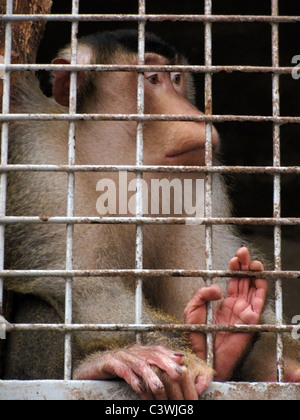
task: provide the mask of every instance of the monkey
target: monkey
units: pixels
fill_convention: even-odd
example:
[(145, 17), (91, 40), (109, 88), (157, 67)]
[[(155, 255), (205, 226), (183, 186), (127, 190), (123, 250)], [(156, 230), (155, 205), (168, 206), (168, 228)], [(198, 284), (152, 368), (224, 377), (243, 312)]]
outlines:
[[(87, 332), (73, 333), (73, 379), (124, 379), (143, 399), (198, 399), (208, 387), (215, 373), (204, 361), (206, 349), (202, 334), (187, 335), (175, 333), (141, 333), (137, 345), (135, 333), (125, 332)], [(40, 216), (43, 224), (7, 224), (5, 255), (7, 269), (58, 270), (66, 268), (66, 226), (46, 223), (53, 216), (66, 217), (68, 182), (67, 173), (50, 172), (8, 172), (7, 216)], [(215, 285), (203, 290), (206, 282), (201, 278), (164, 277), (145, 279), (143, 290), (143, 324), (205, 321), (204, 301), (219, 300), (228, 289), (227, 303), (236, 280), (216, 279)], [(135, 323), (135, 279), (86, 277), (72, 279), (73, 323)], [(136, 227), (132, 225), (74, 225), (73, 269), (135, 269)], [(165, 225), (143, 225), (144, 250), (143, 267), (147, 269), (173, 269), (200, 270), (205, 268), (205, 227), (201, 225)], [(205, 162), (206, 123), (174, 121), (146, 121), (144, 125), (144, 165), (203, 166)], [(61, 379), (63, 375), (64, 347), (63, 336), (57, 332), (11, 332), (6, 346), (4, 379)], [(83, 119), (76, 122), (76, 165), (135, 165), (137, 122), (133, 121), (91, 121)], [(68, 164), (69, 123), (63, 121), (18, 121), (10, 124), (9, 164)], [(77, 77), (77, 112), (84, 114), (137, 114), (137, 72), (95, 72), (79, 71)], [(276, 380), (276, 336), (262, 333), (259, 337), (230, 335), (221, 350), (215, 352), (217, 377), (225, 380), (234, 378), (236, 367), (240, 380)], [(14, 323), (62, 323), (65, 315), (65, 278), (6, 278), (5, 289), (15, 294)], [(192, 75), (188, 73), (144, 72), (145, 114), (203, 115), (196, 106), (195, 89)], [(129, 29), (92, 35), (79, 39), (77, 64), (137, 64), (137, 32)], [(68, 114), (70, 91), (70, 71), (56, 71), (53, 76), (53, 98), (43, 95), (36, 77), (30, 76), (15, 89), (13, 103), (15, 113), (37, 113)], [(243, 240), (231, 226), (213, 226), (213, 269), (224, 269), (230, 260), (231, 267), (263, 270), (258, 261), (251, 261), (250, 254), (242, 249), (232, 261)], [(117, 173), (75, 172), (75, 217), (98, 217), (96, 205), (99, 195), (97, 187), (100, 178), (117, 183)], [(145, 65), (179, 65), (188, 63), (187, 59), (173, 47), (153, 34), (146, 34)], [(213, 217), (230, 216), (231, 208), (226, 186), (221, 176), (215, 173), (212, 177), (213, 187)], [(299, 381), (299, 347), (286, 338), (286, 380)], [(153, 179), (175, 181), (204, 179), (204, 173), (180, 174), (144, 173), (143, 178), (149, 185)], [(71, 64), (71, 50), (69, 45), (53, 60), (53, 64)], [(217, 164), (220, 139), (216, 128), (212, 127), (213, 164)], [(246, 295), (234, 297), (252, 301), (253, 289), (266, 294), (265, 282), (248, 287)], [(275, 322), (271, 305), (267, 304), (260, 321)], [(233, 358), (228, 357), (233, 342), (242, 348)], [(215, 313), (218, 323), (228, 305), (222, 304)], [(253, 323), (258, 323), (264, 302), (263, 297)], [(128, 185), (134, 178), (134, 174), (128, 174)], [(183, 208), (181, 216), (188, 216)], [(128, 209), (123, 216), (130, 216)]]

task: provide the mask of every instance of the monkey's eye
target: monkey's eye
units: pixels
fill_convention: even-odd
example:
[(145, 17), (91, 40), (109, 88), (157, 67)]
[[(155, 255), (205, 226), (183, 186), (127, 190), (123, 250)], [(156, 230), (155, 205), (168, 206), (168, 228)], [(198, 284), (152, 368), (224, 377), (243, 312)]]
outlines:
[(156, 73), (152, 74), (150, 74), (146, 75), (146, 79), (152, 84), (155, 85), (159, 83), (159, 75)]
[(174, 84), (179, 85), (181, 84), (182, 79), (182, 75), (179, 73), (174, 73), (171, 75), (171, 79)]

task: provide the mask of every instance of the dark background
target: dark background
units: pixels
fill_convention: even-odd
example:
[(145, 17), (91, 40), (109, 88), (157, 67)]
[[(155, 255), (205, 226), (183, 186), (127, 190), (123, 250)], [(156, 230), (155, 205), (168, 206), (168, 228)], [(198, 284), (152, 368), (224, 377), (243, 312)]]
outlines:
[[(213, 65), (241, 65), (272, 66), (271, 39), (271, 25), (267, 23), (214, 23), (213, 28)], [(235, 72), (231, 74), (221, 73), (213, 76), (213, 114), (260, 115), (267, 116), (272, 115), (272, 74), (242, 74)], [(224, 123), (216, 125), (222, 137), (222, 160), (224, 164), (230, 165), (273, 166), (273, 125), (269, 123)], [(273, 177), (265, 175), (237, 175), (228, 177), (227, 181), (231, 187), (230, 192), (234, 207), (234, 216), (261, 217), (273, 217)], [(185, 53), (191, 64), (200, 65), (204, 64), (204, 23), (164, 22), (147, 24), (147, 30), (156, 33)], [(48, 24), (38, 57), (38, 63), (49, 63), (56, 55), (57, 50), (70, 41), (71, 24), (54, 22)], [(213, 14), (271, 15), (271, 0), (213, 0)], [(204, 14), (204, 0), (147, 0), (147, 14)], [(289, 124), (281, 127), (281, 164), (287, 166), (300, 166), (300, 125)], [(82, 0), (80, 12), (91, 14), (138, 13), (138, 0)], [(295, 55), (300, 55), (300, 23), (280, 24), (280, 65), (290, 67), (292, 59)], [(300, 217), (300, 175), (282, 175), (282, 217)], [(296, 81), (289, 75), (285, 75), (280, 78), (282, 116), (300, 116), (300, 80)], [(296, 227), (283, 227), (283, 268), (300, 270), (300, 247), (298, 239), (300, 229)], [(273, 228), (261, 227), (244, 227), (242, 232), (263, 247), (272, 261), (273, 239)], [(137, 28), (137, 23), (98, 23), (80, 23), (80, 36), (99, 31), (126, 28)], [(300, 291), (300, 280), (290, 281), (292, 299), (286, 300), (287, 312), (292, 316), (299, 313)], [(300, 2), (293, 0), (280, 0), (280, 15), (300, 15)], [(71, 0), (54, 0), (53, 13), (71, 13)], [(204, 75), (196, 75), (198, 105), (201, 110), (204, 106)], [(47, 92), (47, 78), (45, 74), (40, 74), (45, 91)], [(285, 291), (289, 295), (289, 287)]]

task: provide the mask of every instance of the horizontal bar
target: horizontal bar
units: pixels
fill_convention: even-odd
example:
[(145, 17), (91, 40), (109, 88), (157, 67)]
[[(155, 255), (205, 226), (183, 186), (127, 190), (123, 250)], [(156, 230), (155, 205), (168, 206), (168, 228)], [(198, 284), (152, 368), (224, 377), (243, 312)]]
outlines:
[(294, 68), (292, 67), (275, 67), (241, 66), (240, 65), (234, 66), (211, 66), (189, 65), (124, 65), (120, 64), (116, 65), (97, 64), (93, 65), (64, 65), (42, 64), (13, 64), (6, 66), (2, 63), (0, 66), (0, 71), (63, 71), (74, 72), (85, 71), (108, 72), (114, 72), (118, 71), (127, 72), (177, 72), (200, 73), (217, 73), (224, 72), (231, 73), (235, 72), (254, 73), (290, 74), (291, 74)]
[(201, 398), (201, 400), (210, 400), (214, 401), (218, 400), (223, 401), (227, 400), (231, 401), (242, 400), (250, 400), (254, 401), (261, 400), (285, 400), (289, 401), (294, 400), (300, 400), (300, 384), (290, 383), (246, 383), (238, 382), (236, 383), (229, 382), (225, 383), (213, 383), (208, 390)]
[(194, 22), (213, 23), (218, 22), (223, 23), (230, 22), (267, 23), (295, 23), (300, 22), (300, 16), (276, 16), (254, 15), (185, 15), (163, 14), (147, 14), (143, 15), (137, 14), (77, 14), (46, 14), (34, 15), (30, 14), (16, 15), (4, 15), (0, 17), (0, 21), (8, 22), (27, 21), (43, 21), (74, 22), (110, 22), (114, 21), (123, 22), (164, 22), (168, 21), (173, 22)]
[(132, 332), (136, 333), (141, 332), (149, 333), (158, 331), (163, 332), (200, 332), (204, 333), (215, 332), (246, 333), (264, 332), (285, 333), (290, 333), (295, 329), (295, 325), (270, 325), (266, 324), (262, 325), (209, 325), (203, 324), (199, 325), (177, 324), (104, 324), (22, 324), (8, 324), (6, 326), (6, 332), (8, 333), (24, 331), (47, 331), (67, 333), (84, 332)]
[(263, 174), (267, 175), (290, 174), (300, 174), (300, 166), (282, 167), (267, 167), (237, 166), (216, 166), (212, 167), (198, 166), (156, 166), (147, 165), (143, 166), (121, 165), (73, 165), (75, 166), (64, 165), (0, 165), (0, 173), (7, 172), (57, 172), (66, 173), (99, 172), (97, 173), (108, 172), (153, 173), (195, 173), (230, 174)]
[(238, 278), (263, 278), (276, 279), (280, 277), (284, 279), (300, 279), (300, 271), (263, 271), (259, 272), (251, 271), (235, 271), (213, 270), (191, 270), (169, 269), (165, 270), (143, 269), (114, 269), (108, 270), (0, 270), (0, 275), (4, 278), (20, 278), (24, 279), (41, 278), (95, 278), (99, 277), (104, 278), (119, 277), (126, 278), (139, 277), (147, 279), (164, 277), (183, 278), (195, 278), (200, 277), (221, 278), (229, 278), (233, 277)]
[(158, 225), (162, 224), (167, 225), (214, 225), (219, 226), (223, 225), (270, 226), (300, 226), (300, 218), (236, 218), (232, 217), (226, 218), (215, 218), (179, 217), (59, 217), (37, 216), (2, 216), (0, 219), (0, 224), (17, 224), (21, 223), (26, 224), (42, 224), (61, 225), (68, 224), (79, 225), (96, 224), (94, 225), (109, 224), (138, 225)]
[(300, 117), (285, 117), (267, 116), (223, 115), (205, 115), (159, 114), (145, 114), (143, 115), (135, 114), (56, 114), (0, 114), (0, 122), (23, 121), (94, 121), (134, 121), (138, 122), (143, 121), (147, 122), (152, 121), (174, 121), (207, 123), (242, 122), (267, 123), (286, 124), (291, 123), (296, 124), (300, 124)]
[[(15, 380), (11, 381), (0, 381), (0, 401), (11, 400), (48, 400), (52, 401), (73, 400), (88, 400), (135, 401), (140, 399), (136, 393), (123, 381), (66, 381), (52, 380), (18, 381)], [(205, 400), (300, 400), (300, 384), (282, 383), (254, 383), (232, 382), (222, 383), (214, 382), (200, 399)], [(152, 415), (157, 413), (155, 404), (152, 408)], [(107, 408), (112, 408), (112, 404), (107, 404)], [(126, 408), (126, 413), (130, 413), (130, 408)], [(140, 406), (132, 404), (136, 409)], [(143, 414), (140, 408), (139, 413)], [(147, 405), (142, 408), (146, 409)]]

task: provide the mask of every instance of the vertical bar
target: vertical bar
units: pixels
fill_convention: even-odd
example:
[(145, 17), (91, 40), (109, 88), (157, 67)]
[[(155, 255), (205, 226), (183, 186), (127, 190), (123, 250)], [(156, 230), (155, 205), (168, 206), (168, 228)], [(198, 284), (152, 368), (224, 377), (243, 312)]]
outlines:
[[(2, 111), (4, 115), (10, 113), (10, 93), (11, 79), (10, 72), (5, 70), (3, 86)], [(1, 165), (8, 165), (8, 154), (9, 132), (9, 123), (5, 121), (2, 125), (1, 150)], [(6, 66), (11, 64), (12, 42), (12, 23), (7, 21), (5, 29), (5, 52), (4, 63)], [(0, 177), (0, 217), (6, 216), (7, 183), (7, 173), (2, 173)], [(5, 266), (5, 225), (1, 223), (0, 228), (0, 269), (3, 270)], [(4, 282), (3, 278), (0, 278), (0, 314), (4, 313), (3, 312)], [(6, 15), (13, 15), (13, 8), (14, 4), (13, 0), (7, 0), (6, 7)]]
[[(212, 22), (205, 22), (205, 66), (212, 66)], [(205, 180), (205, 217), (210, 218), (212, 217), (212, 175), (207, 173)], [(206, 270), (212, 270), (213, 266), (212, 262), (213, 256), (212, 251), (213, 229), (212, 225), (207, 225), (205, 229), (206, 243)], [(205, 164), (208, 168), (212, 166), (213, 153), (212, 146), (212, 123), (206, 123), (206, 136), (205, 159)], [(209, 73), (205, 73), (205, 111), (206, 115), (212, 115), (212, 75)], [(213, 334), (208, 332), (207, 337), (207, 362), (210, 366), (214, 367), (214, 351)], [(207, 305), (207, 324), (211, 326), (213, 319), (212, 302)], [(205, 15), (209, 16), (212, 15), (212, 0), (205, 0)], [(205, 279), (207, 286), (211, 285), (212, 281), (210, 277)]]
[[(282, 268), (281, 247), (282, 235), (281, 226), (274, 226), (274, 267), (276, 271), (280, 271)], [(277, 278), (275, 288), (275, 303), (276, 321), (277, 325), (282, 325), (283, 321), (283, 303), (282, 280)], [(280, 74), (273, 74), (272, 81), (272, 94), (273, 116), (280, 116)], [(273, 133), (273, 163), (274, 167), (280, 167), (281, 163), (280, 142), (280, 125), (275, 123), (274, 122)], [(274, 175), (274, 218), (281, 218), (281, 175)], [(279, 24), (274, 23), (272, 26), (272, 63), (273, 67), (279, 67)], [(277, 336), (277, 360), (278, 382), (284, 382), (284, 369), (283, 346), (283, 339), (282, 334), (278, 333)], [(278, 6), (278, 0), (272, 0), (272, 16), (278, 16), (279, 9)]]
[[(73, 251), (74, 229), (74, 225), (70, 224), (67, 227), (66, 254), (66, 270), (73, 270)], [(76, 125), (75, 121), (71, 121), (69, 127), (68, 154), (68, 164), (73, 166), (76, 162), (75, 150), (76, 146)], [(70, 333), (66, 333), (65, 338), (65, 380), (70, 380), (72, 376), (72, 350), (71, 341), (72, 337)], [(67, 212), (67, 217), (74, 217), (75, 182), (75, 173), (68, 173), (68, 189)], [(72, 324), (72, 278), (66, 279), (65, 304), (65, 324)], [(70, 95), (69, 114), (72, 115), (76, 114), (77, 110), (77, 72), (72, 72), (70, 76)], [(77, 65), (78, 47), (78, 21), (74, 21), (72, 24), (71, 47), (71, 65)], [(79, 0), (73, 0), (72, 7), (72, 15), (78, 15), (79, 11)]]
[[(135, 320), (136, 324), (142, 324), (143, 320), (143, 280), (138, 278), (136, 285), (136, 309)], [(136, 225), (136, 269), (143, 269), (143, 227), (140, 225)], [(145, 62), (145, 34), (146, 22), (139, 22), (138, 33), (138, 64), (142, 66)], [(142, 186), (143, 174), (139, 171), (136, 175), (137, 188), (136, 211), (136, 217), (143, 217), (143, 190)], [(136, 165), (141, 167), (143, 164), (143, 136), (144, 122), (137, 122), (137, 142)], [(143, 116), (144, 114), (144, 74), (139, 72), (138, 78), (137, 114)], [(139, 0), (139, 14), (143, 16), (146, 12), (146, 0)], [(141, 335), (138, 333), (136, 337), (137, 343), (141, 343)]]

